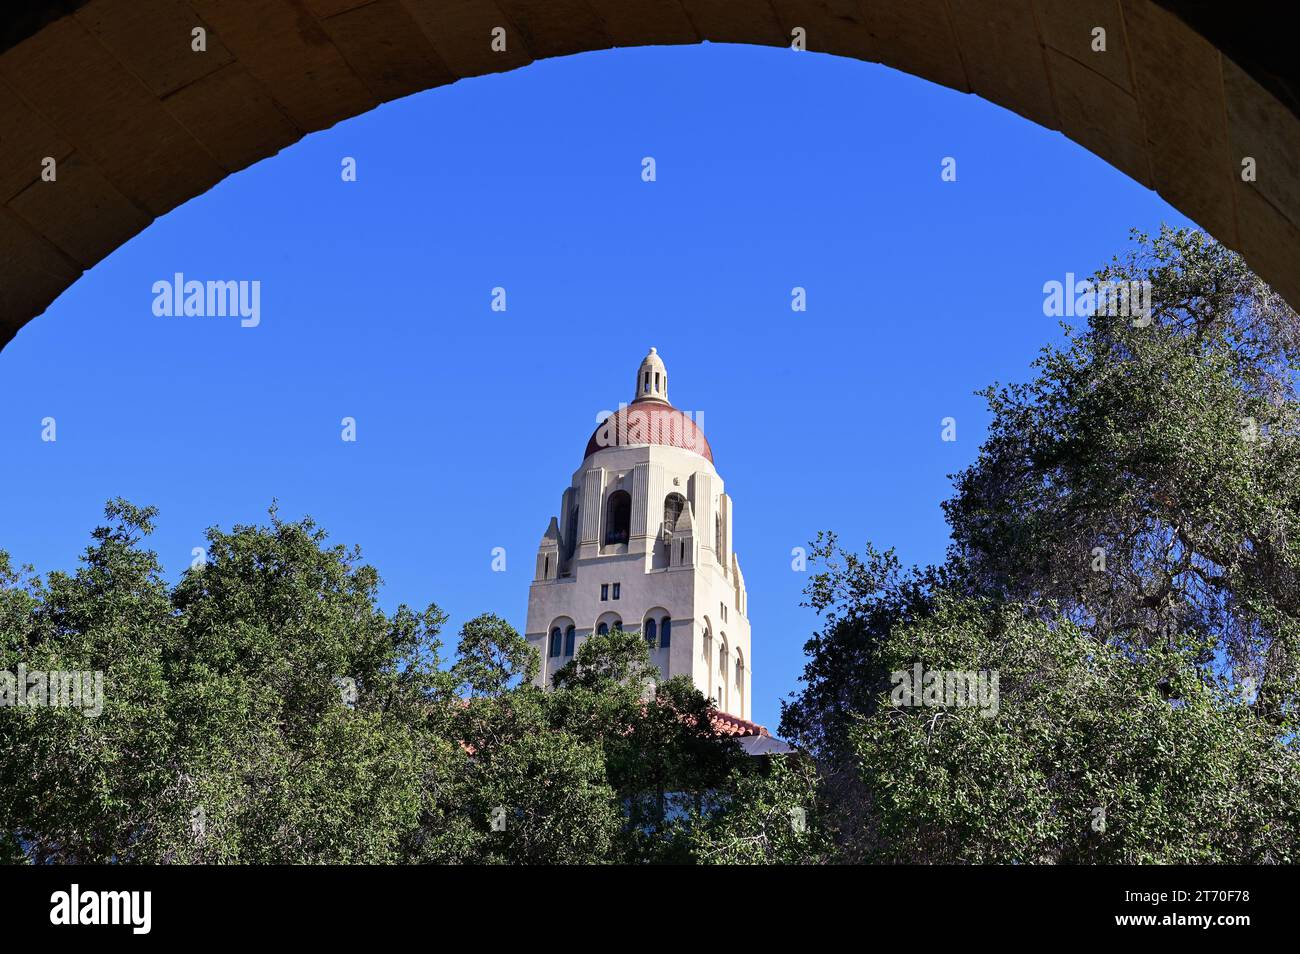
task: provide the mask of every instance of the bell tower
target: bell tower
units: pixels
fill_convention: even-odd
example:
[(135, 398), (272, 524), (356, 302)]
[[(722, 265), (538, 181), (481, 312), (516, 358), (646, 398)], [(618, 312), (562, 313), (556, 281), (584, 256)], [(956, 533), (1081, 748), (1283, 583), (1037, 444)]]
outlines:
[(651, 657), (665, 678), (684, 674), (725, 713), (748, 721), (752, 664), (746, 590), (732, 542), (733, 508), (702, 427), (702, 414), (680, 411), (669, 402), (667, 368), (653, 347), (637, 367), (634, 398), (604, 419), (588, 441), (582, 462), (561, 494), (560, 513), (550, 518), (538, 548), (535, 577), (529, 592), (526, 637), (543, 658), (538, 683), (545, 686), (590, 635), (618, 628), (641, 633), (651, 646)]

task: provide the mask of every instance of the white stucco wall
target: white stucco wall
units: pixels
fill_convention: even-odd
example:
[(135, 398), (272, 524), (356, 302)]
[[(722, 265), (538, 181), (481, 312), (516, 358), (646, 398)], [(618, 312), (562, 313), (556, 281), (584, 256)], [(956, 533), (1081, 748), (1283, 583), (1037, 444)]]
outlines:
[[(752, 654), (743, 587), (738, 602), (731, 559), (732, 504), (725, 494), (723, 481), (709, 460), (692, 451), (657, 445), (604, 447), (585, 459), (562, 494), (556, 535), (544, 538), (538, 554), (536, 578), (530, 589), (525, 635), (543, 657), (538, 683), (546, 686), (552, 675), (570, 656), (549, 657), (547, 641), (552, 626), (576, 626), (578, 646), (603, 619), (620, 618), (625, 630), (639, 631), (648, 611), (672, 617), (671, 647), (657, 650), (654, 657), (665, 677), (685, 674), (726, 713), (750, 719)], [(669, 493), (680, 493), (690, 504), (694, 526), (685, 566), (663, 541), (664, 503)], [(603, 545), (608, 496), (622, 488), (632, 496), (631, 536), (626, 544)], [(728, 678), (719, 698), (718, 669), (723, 633), (729, 653)], [(737, 650), (745, 659), (744, 680), (736, 686)], [(706, 624), (713, 635), (710, 657), (704, 656)], [(722, 553), (716, 552), (717, 519), (722, 527)], [(610, 599), (600, 600), (601, 584), (610, 585)], [(572, 526), (572, 507), (579, 509), (578, 525)], [(620, 586), (620, 599), (611, 599), (614, 583)]]

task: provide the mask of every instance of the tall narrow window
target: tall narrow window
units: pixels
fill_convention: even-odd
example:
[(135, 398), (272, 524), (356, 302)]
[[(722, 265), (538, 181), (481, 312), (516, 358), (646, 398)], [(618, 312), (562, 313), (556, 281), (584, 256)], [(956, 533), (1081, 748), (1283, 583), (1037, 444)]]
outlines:
[(609, 585), (607, 584), (601, 584), (600, 591), (600, 597), (601, 601), (607, 601), (609, 594), (608, 595)]
[(601, 622), (597, 627), (597, 635), (607, 635), (609, 631), (609, 627), (605, 622)]
[(612, 586), (612, 600), (619, 600), (621, 595), (621, 584), (616, 582)]
[(631, 496), (625, 491), (619, 490), (611, 494), (608, 501), (606, 523), (605, 544), (626, 544), (630, 536), (631, 508)]
[(658, 637), (657, 628), (657, 624), (654, 618), (650, 618), (645, 621), (644, 632), (646, 640), (652, 650), (657, 648), (657, 641)]
[(548, 650), (550, 657), (557, 657), (560, 655), (561, 641), (561, 633), (558, 627), (551, 631)]
[(566, 544), (566, 558), (571, 560), (575, 552), (578, 534), (579, 508), (575, 506), (571, 512), (570, 524)]
[(664, 507), (664, 522), (666, 529), (671, 530), (675, 528), (685, 506), (685, 499), (681, 494), (671, 493), (665, 498)]
[(575, 654), (576, 631), (574, 626), (571, 625), (566, 628), (564, 643), (564, 656), (571, 656)]
[(662, 620), (660, 631), (660, 646), (667, 649), (671, 644), (671, 617), (666, 616)]
[(711, 630), (707, 621), (704, 623), (704, 631), (702, 643), (702, 655), (705, 662), (707, 681), (711, 684), (713, 675), (713, 643)]
[(723, 636), (719, 656), (719, 668), (718, 672), (719, 682), (719, 691), (718, 706), (724, 711), (729, 711), (727, 690), (728, 686), (728, 650), (725, 640), (725, 633)]
[(737, 697), (737, 714), (744, 716), (745, 708), (745, 688), (744, 683), (745, 667), (743, 655), (738, 648), (736, 656), (735, 678)]

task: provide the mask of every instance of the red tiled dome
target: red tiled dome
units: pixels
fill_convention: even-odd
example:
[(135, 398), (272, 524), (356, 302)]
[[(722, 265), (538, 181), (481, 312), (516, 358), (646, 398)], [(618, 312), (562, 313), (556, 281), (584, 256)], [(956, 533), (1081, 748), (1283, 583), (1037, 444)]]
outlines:
[(608, 447), (653, 445), (673, 447), (694, 452), (713, 463), (711, 448), (702, 430), (692, 418), (663, 401), (653, 400), (640, 400), (621, 408), (599, 425), (589, 440), (585, 452), (585, 458)]

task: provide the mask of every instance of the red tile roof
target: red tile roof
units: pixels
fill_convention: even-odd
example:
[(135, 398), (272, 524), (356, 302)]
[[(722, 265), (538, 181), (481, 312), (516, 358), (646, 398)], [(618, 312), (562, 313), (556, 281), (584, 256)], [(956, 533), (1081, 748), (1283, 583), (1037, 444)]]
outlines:
[(608, 447), (651, 445), (667, 446), (692, 451), (713, 463), (713, 457), (709, 443), (702, 430), (691, 417), (664, 402), (653, 400), (642, 400), (621, 408), (597, 426), (587, 445), (584, 457), (588, 457), (597, 452)]
[(755, 723), (724, 713), (715, 711), (711, 716), (711, 722), (714, 729), (719, 735), (730, 737), (758, 736), (771, 737), (769, 731), (764, 727)]

